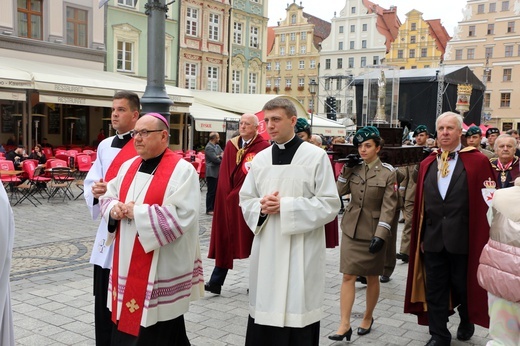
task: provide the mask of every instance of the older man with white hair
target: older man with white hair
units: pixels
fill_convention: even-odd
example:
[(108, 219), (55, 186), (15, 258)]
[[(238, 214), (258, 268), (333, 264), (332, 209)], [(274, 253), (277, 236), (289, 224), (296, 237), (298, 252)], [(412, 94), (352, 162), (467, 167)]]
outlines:
[(520, 176), (519, 163), (519, 157), (515, 155), (516, 149), (516, 140), (513, 136), (506, 134), (502, 134), (496, 138), (494, 145), (495, 152), (498, 157), (489, 160), (495, 172), (495, 179), (497, 188), (504, 188), (513, 186), (515, 179)]

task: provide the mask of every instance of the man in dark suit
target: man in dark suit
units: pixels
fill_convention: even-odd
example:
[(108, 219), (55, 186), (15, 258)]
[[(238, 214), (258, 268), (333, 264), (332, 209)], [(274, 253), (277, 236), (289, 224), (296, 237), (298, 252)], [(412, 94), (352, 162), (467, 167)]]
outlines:
[(216, 193), (218, 179), (220, 167), (222, 161), (222, 157), (223, 149), (218, 145), (220, 138), (218, 132), (211, 132), (209, 136), (209, 140), (205, 148), (206, 173), (205, 171), (207, 185), (206, 204), (206, 214), (213, 215), (214, 205)]
[[(494, 176), (487, 158), (473, 147), (461, 148), (462, 118), (458, 113), (446, 112), (437, 118), (436, 125), (439, 148), (422, 161), (418, 173), (410, 249), (410, 261), (405, 301), (405, 312), (417, 314), (419, 318), (419, 324), (428, 324), (431, 337), (426, 346), (446, 346), (451, 344), (451, 334), (447, 327), (447, 322), (451, 307), (457, 307), (461, 321), (457, 331), (457, 340), (469, 340), (474, 332), (474, 323), (488, 328), (489, 322), (487, 311), (487, 294), (478, 284), (476, 274), (480, 254), (489, 237), (489, 226), (486, 219), (487, 206), (481, 192), (485, 181)], [(426, 302), (427, 311), (423, 308)]]

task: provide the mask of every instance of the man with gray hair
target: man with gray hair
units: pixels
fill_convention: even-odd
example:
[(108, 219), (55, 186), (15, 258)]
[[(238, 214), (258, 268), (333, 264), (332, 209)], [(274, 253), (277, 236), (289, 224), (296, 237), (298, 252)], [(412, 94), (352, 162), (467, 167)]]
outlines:
[(256, 154), (270, 145), (258, 132), (259, 121), (255, 114), (243, 114), (239, 123), (239, 135), (233, 138), (227, 142), (220, 168), (219, 175), (224, 178), (218, 180), (215, 202), (215, 212), (218, 217), (214, 217), (212, 222), (211, 237), (208, 258), (215, 258), (215, 267), (210, 279), (205, 285), (205, 290), (215, 294), (220, 294), (221, 288), (224, 283), (228, 270), (233, 268), (233, 260), (248, 258), (250, 254), (253, 235), (245, 222), (239, 206), (239, 198), (238, 194), (247, 175), (252, 160)]
[(457, 307), (460, 317), (460, 322), (457, 332), (457, 339), (465, 341), (472, 337), (476, 324), (487, 328), (489, 324), (487, 309), (487, 295), (477, 282), (477, 271), (480, 254), (489, 237), (489, 225), (486, 218), (488, 207), (482, 195), (481, 190), (489, 179), (493, 180), (494, 174), (488, 159), (474, 147), (462, 148), (461, 142), (462, 126), (462, 116), (452, 112), (445, 112), (437, 118), (436, 127), (439, 150), (434, 151), (421, 162), (418, 174), (411, 238), (410, 247), (410, 255), (405, 301), (405, 312), (417, 314), (419, 324), (428, 324), (431, 337), (426, 346), (450, 346), (452, 336), (447, 326), (450, 309)]
[(495, 173), (495, 178), (497, 189), (509, 187), (512, 187), (516, 178), (520, 175), (519, 166), (519, 157), (515, 155), (516, 145), (516, 139), (512, 136), (508, 134), (503, 134), (498, 136), (494, 144), (494, 151), (498, 157), (490, 159), (490, 162)]
[(321, 136), (317, 135), (312, 135), (310, 141), (313, 144), (319, 147), (322, 147), (323, 143)]

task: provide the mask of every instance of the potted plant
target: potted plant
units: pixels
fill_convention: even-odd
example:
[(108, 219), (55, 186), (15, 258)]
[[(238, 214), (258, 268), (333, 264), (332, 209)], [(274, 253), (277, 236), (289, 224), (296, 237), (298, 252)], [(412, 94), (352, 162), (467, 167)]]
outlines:
[(290, 91), (293, 89), (289, 86), (286, 86), (285, 89), (285, 91)]

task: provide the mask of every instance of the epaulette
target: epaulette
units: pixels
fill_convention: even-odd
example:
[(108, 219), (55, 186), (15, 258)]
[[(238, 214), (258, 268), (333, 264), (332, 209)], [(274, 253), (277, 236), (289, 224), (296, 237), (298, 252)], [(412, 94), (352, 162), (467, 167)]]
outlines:
[(392, 172), (396, 170), (395, 169), (392, 165), (388, 163), (382, 162), (382, 166), (388, 169)]

